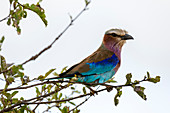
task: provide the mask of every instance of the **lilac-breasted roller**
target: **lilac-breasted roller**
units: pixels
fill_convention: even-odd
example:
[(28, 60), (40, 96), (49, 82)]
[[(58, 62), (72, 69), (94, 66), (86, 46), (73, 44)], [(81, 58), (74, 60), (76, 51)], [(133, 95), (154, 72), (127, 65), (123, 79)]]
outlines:
[(94, 83), (92, 82), (99, 83), (103, 83), (107, 81), (113, 77), (118, 70), (120, 66), (121, 62), (121, 54), (122, 46), (125, 44), (126, 40), (133, 39), (133, 37), (127, 33), (127, 31), (120, 29), (111, 29), (107, 31), (106, 30), (101, 46), (92, 54), (83, 60), (79, 63), (74, 65), (66, 71), (63, 73), (58, 76), (60, 77), (55, 77), (47, 79), (45, 80), (57, 79), (66, 78), (70, 79), (74, 77), (77, 77), (77, 82)]

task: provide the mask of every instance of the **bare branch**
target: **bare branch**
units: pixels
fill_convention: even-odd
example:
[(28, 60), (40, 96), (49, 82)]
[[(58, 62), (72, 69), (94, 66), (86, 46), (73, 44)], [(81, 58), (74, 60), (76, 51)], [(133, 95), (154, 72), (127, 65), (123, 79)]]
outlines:
[[(86, 4), (88, 5), (84, 5), (86, 6), (79, 12), (77, 16), (74, 17), (76, 18), (71, 19), (70, 23), (69, 23), (63, 31), (55, 38), (53, 42), (42, 50), (37, 54), (33, 56), (24, 62), (19, 65), (23, 65), (29, 62), (37, 59), (41, 54), (50, 49), (57, 40), (70, 28), (75, 21), (75, 19), (76, 21), (78, 17), (85, 11), (86, 11), (89, 4)], [(1, 72), (0, 71), (0, 75), (2, 73), (8, 72), (10, 69), (6, 70), (5, 70)], [(9, 15), (3, 19), (2, 20), (2, 21), (8, 18), (10, 15)], [(24, 7), (23, 5), (18, 2), (18, 4), (19, 4)]]
[(29, 59), (22, 63), (21, 65), (23, 65), (33, 60), (35, 60), (43, 53), (52, 47), (55, 42), (69, 29), (67, 28), (70, 28), (74, 22), (83, 12), (87, 10), (87, 6), (89, 5), (84, 5), (86, 6), (82, 9), (84, 10), (81, 10), (75, 18), (73, 18), (63, 31), (55, 38), (53, 42), (42, 50), (37, 54), (33, 56)]
[(0, 20), (0, 22), (1, 22), (9, 18), (10, 17), (10, 13), (8, 16)]
[(10, 15), (11, 7), (11, 3), (10, 5), (9, 12), (8, 16), (7, 16), (4, 18), (0, 20), (0, 22), (1, 22), (9, 18), (11, 14)]

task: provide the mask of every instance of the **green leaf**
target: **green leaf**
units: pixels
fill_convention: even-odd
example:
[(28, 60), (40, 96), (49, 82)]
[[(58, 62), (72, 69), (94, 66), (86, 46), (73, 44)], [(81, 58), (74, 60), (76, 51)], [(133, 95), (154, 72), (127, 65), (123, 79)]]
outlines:
[(70, 108), (66, 106), (62, 109), (62, 113), (68, 113), (69, 109)]
[(140, 83), (138, 82), (140, 81), (136, 80), (134, 81), (135, 85), (138, 84)]
[(149, 78), (148, 81), (154, 83), (160, 82), (160, 76), (156, 76), (155, 78)]
[(70, 101), (68, 101), (69, 103), (75, 106), (76, 104)]
[(3, 42), (5, 38), (3, 35), (0, 41), (0, 43), (4, 43)]
[(11, 18), (9, 18), (7, 22), (7, 25), (10, 25), (11, 23)]
[(41, 0), (39, 0), (39, 3), (43, 1)]
[(50, 69), (45, 75), (44, 78), (45, 78), (52, 73), (55, 69), (54, 67), (54, 69)]
[(160, 82), (160, 76), (156, 76), (155, 79), (157, 82)]
[(24, 98), (22, 97), (20, 97), (20, 100), (24, 100)]
[(45, 91), (46, 87), (46, 85), (45, 83), (42, 87), (42, 92)]
[(118, 96), (120, 98), (122, 94), (121, 88), (123, 87), (117, 87), (119, 88), (115, 88), (117, 89), (117, 93), (114, 98), (115, 107), (116, 106), (120, 103), (119, 102)]
[(9, 99), (11, 98), (11, 94), (9, 93), (3, 92), (3, 95), (7, 96), (5, 97)]
[(61, 73), (62, 73), (67, 70), (67, 67), (69, 66), (66, 66), (62, 69)]
[[(7, 70), (7, 66), (5, 58), (1, 55), (0, 56), (0, 71), (2, 71)], [(4, 73), (3, 73), (5, 78), (6, 78), (6, 74)]]
[(26, 18), (27, 16), (27, 12), (25, 11), (23, 11), (23, 18)]
[(47, 86), (47, 90), (49, 94), (50, 93), (52, 86), (51, 84)]
[(8, 84), (12, 84), (10, 83), (14, 82), (14, 77), (12, 76), (10, 76), (7, 78)]
[(71, 21), (73, 21), (73, 17), (69, 14), (68, 14), (70, 18)]
[(62, 93), (59, 94), (59, 99), (61, 99), (62, 95)]
[(23, 66), (21, 65), (17, 65), (18, 68), (22, 70), (24, 70)]
[(75, 87), (71, 87), (72, 90), (75, 90)]
[(12, 4), (13, 0), (9, 0), (10, 4)]
[(116, 106), (119, 104), (119, 100), (116, 98), (114, 98), (115, 107)]
[(23, 4), (24, 8), (32, 11), (36, 13), (37, 15), (38, 13), (38, 15), (44, 23), (45, 25), (46, 26), (47, 26), (47, 22), (44, 9), (42, 8), (41, 7), (39, 4), (35, 5), (36, 4), (32, 4), (31, 6), (27, 3), (28, 4)]
[(106, 82), (108, 83), (117, 83), (117, 81), (111, 79)]
[(39, 75), (37, 79), (40, 80), (44, 79), (44, 77), (45, 76), (41, 75), (40, 76)]
[(86, 7), (88, 4), (89, 6), (90, 1), (89, 0), (85, 0)]
[(135, 85), (134, 90), (142, 99), (147, 100), (145, 93), (144, 95), (144, 90), (145, 88), (140, 86), (136, 86)]
[(3, 104), (4, 108), (5, 107), (7, 106), (7, 102), (3, 95), (2, 95), (0, 99), (2, 104)]
[(86, 94), (86, 89), (87, 88), (83, 87), (83, 93)]
[(18, 35), (22, 34), (21, 33), (21, 30), (19, 26), (18, 25), (17, 30)]
[(76, 90), (71, 92), (73, 93), (71, 94), (77, 93), (78, 94), (82, 93), (80, 91)]
[(52, 99), (58, 100), (58, 92), (52, 95)]
[(14, 76), (17, 72), (18, 74), (19, 68), (16, 66), (14, 65), (10, 68), (12, 69), (12, 73)]
[(151, 73), (147, 72), (147, 77), (150, 78), (150, 74)]
[(36, 89), (37, 97), (40, 96), (41, 93), (40, 92), (38, 88), (39, 87), (35, 87)]
[(5, 38), (3, 35), (2, 38), (0, 40), (0, 52), (1, 50), (2, 44)]
[(20, 108), (20, 113), (24, 113), (24, 109), (25, 110), (27, 106), (25, 105)]
[(73, 113), (79, 113), (80, 111), (81, 110), (75, 109), (74, 109)]
[(125, 85), (127, 85), (131, 83), (132, 74), (130, 73), (126, 75), (126, 78), (127, 80)]
[(14, 104), (18, 103), (18, 98), (12, 98), (12, 103)]
[(11, 92), (13, 93), (11, 94), (13, 98), (18, 92), (19, 91), (13, 91), (15, 92)]
[(59, 76), (59, 74), (55, 72), (52, 74), (55, 76)]

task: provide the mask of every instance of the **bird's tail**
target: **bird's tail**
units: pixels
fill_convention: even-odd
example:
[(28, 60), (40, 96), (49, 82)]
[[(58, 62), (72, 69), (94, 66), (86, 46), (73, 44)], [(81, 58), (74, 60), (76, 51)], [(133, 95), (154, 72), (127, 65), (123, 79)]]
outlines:
[(68, 75), (63, 75), (58, 77), (54, 77), (45, 79), (42, 80), (46, 80), (49, 81), (50, 80), (63, 79), (63, 78), (70, 79), (77, 76), (75, 75), (77, 74), (70, 74)]
[(83, 75), (79, 73), (69, 74), (67, 74), (63, 73), (58, 76), (60, 77), (55, 77), (44, 79), (42, 80), (47, 80), (47, 81), (51, 80), (60, 79), (67, 78), (65, 79), (70, 79), (74, 77), (78, 78), (79, 77), (93, 76), (93, 74), (89, 75)]

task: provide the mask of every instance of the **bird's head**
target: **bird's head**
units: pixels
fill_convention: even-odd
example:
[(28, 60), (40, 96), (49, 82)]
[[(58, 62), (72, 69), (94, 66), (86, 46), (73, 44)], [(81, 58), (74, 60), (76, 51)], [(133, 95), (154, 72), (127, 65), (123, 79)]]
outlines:
[(104, 36), (103, 43), (103, 44), (106, 48), (114, 52), (119, 52), (120, 54), (122, 46), (125, 44), (126, 40), (134, 39), (131, 35), (130, 36), (126, 30), (118, 29), (111, 29), (107, 31), (106, 32)]

